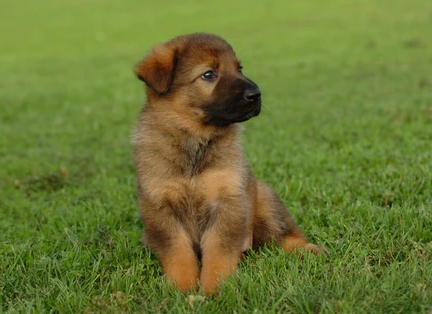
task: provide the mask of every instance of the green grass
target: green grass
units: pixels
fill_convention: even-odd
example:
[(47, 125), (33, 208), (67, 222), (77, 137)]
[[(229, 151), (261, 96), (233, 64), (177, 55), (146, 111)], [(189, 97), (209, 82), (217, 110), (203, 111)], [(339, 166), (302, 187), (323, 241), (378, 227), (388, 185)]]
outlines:
[[(170, 1), (58, 1), (2, 0), (0, 9), (0, 312), (32, 312), (89, 313), (93, 312), (300, 313), (432, 313), (432, 2), (421, 0), (403, 1), (347, 0), (311, 1)], [(188, 297), (166, 287), (158, 260), (138, 242), (143, 228), (137, 210), (130, 135), (137, 114), (144, 101), (142, 84), (131, 74), (134, 64), (141, 59), (152, 45), (179, 34), (196, 31), (207, 31), (222, 35), (233, 45), (244, 64), (244, 72), (261, 86), (265, 108), (260, 116), (246, 123), (244, 142), (247, 155), (257, 176), (272, 184), (310, 239), (328, 248), (330, 258), (308, 256), (302, 260), (282, 253), (276, 248), (266, 248), (252, 253), (242, 264), (236, 276), (225, 283), (220, 296), (213, 300), (194, 295)]]

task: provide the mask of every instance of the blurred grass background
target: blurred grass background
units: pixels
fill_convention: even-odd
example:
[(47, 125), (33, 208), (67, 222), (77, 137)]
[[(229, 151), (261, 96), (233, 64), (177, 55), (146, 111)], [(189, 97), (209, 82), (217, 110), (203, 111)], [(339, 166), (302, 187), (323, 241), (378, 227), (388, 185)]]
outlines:
[[(432, 2), (422, 1), (357, 0), (301, 1), (220, 1), (213, 3), (194, 1), (121, 1), (105, 0), (55, 1), (3, 0), (0, 4), (0, 228), (0, 302), (5, 312), (225, 312), (290, 312), (301, 313), (334, 312), (427, 312), (432, 310), (432, 169)], [(144, 101), (142, 83), (134, 78), (132, 69), (153, 45), (180, 34), (203, 31), (219, 34), (232, 44), (244, 66), (244, 73), (258, 83), (263, 93), (264, 109), (260, 116), (246, 123), (244, 142), (247, 155), (256, 174), (273, 185), (308, 236), (331, 250), (329, 261), (308, 258), (304, 261), (288, 257), (274, 249), (252, 254), (216, 300), (197, 301), (193, 307), (179, 294), (166, 288), (162, 280), (158, 262), (138, 241), (142, 227), (136, 208), (134, 174), (129, 137), (137, 114)]]

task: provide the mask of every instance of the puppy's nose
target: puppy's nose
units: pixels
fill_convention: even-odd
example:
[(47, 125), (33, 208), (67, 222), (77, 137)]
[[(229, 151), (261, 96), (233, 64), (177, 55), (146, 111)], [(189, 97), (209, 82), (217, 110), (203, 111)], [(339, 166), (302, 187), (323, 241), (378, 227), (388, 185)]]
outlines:
[(252, 87), (254, 88), (249, 88), (244, 91), (244, 98), (248, 101), (255, 101), (259, 99), (261, 95), (261, 94), (260, 90), (256, 87)]

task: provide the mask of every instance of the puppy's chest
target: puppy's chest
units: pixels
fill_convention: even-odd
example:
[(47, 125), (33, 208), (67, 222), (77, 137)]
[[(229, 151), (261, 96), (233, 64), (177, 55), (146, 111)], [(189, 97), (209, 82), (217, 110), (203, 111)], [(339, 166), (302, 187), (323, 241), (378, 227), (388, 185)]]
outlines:
[(215, 164), (217, 161), (216, 155), (213, 148), (213, 141), (203, 143), (199, 142), (183, 146), (183, 151), (182, 153), (184, 160), (181, 164), (183, 175), (192, 179), (208, 168)]
[(155, 194), (160, 201), (159, 204), (169, 205), (166, 208), (187, 231), (189, 234), (198, 239), (208, 224), (217, 204), (214, 200), (208, 199), (199, 186), (200, 183), (193, 180), (188, 180), (184, 178), (173, 179), (166, 185), (159, 186)]
[(203, 143), (199, 142), (191, 143), (183, 143), (183, 150), (179, 157), (179, 161), (177, 164), (180, 170), (175, 177), (174, 181), (178, 184), (180, 195), (185, 207), (202, 208), (214, 208), (218, 204), (220, 200), (235, 195), (239, 195), (244, 193), (244, 169), (241, 164), (241, 159), (225, 154), (221, 155), (218, 147), (213, 141)]
[(238, 198), (242, 199), (245, 193), (242, 175), (230, 169), (208, 169), (190, 179), (184, 178), (179, 178), (175, 185), (176, 189), (171, 189), (169, 193), (165, 194), (169, 201), (173, 213), (186, 229), (192, 235), (198, 239), (200, 235), (208, 226), (218, 214), (223, 214), (224, 211), (229, 210), (226, 205), (227, 200), (231, 200), (234, 198)]
[(210, 214), (217, 209), (218, 205), (225, 199), (234, 195), (240, 195), (244, 192), (243, 186), (236, 174), (228, 170), (217, 170), (209, 169), (191, 177), (183, 176), (176, 179), (172, 180), (170, 186), (167, 186), (165, 195), (169, 202), (175, 210), (186, 215), (193, 216), (205, 215)]

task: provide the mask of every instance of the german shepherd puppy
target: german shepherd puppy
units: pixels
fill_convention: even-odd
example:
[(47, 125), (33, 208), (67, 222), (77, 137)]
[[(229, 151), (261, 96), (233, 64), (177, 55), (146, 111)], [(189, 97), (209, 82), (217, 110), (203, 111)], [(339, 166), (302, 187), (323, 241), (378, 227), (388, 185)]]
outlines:
[(255, 178), (245, 158), (239, 137), (240, 123), (258, 115), (261, 109), (261, 93), (257, 85), (242, 73), (242, 67), (231, 46), (219, 36), (201, 33), (197, 33), (178, 37), (155, 47), (137, 66), (135, 72), (138, 78), (146, 84), (147, 102), (141, 112), (133, 139), (137, 177), (138, 202), (145, 229), (143, 240), (148, 247), (155, 251), (162, 264), (164, 274), (169, 282), (173, 282), (181, 291), (197, 288), (199, 283), (206, 294), (218, 293), (218, 282), (234, 272), (243, 252), (249, 248), (255, 249), (267, 243), (274, 243), (287, 252), (301, 249), (318, 254), (325, 251), (320, 247), (308, 242), (272, 188), (265, 183)]

